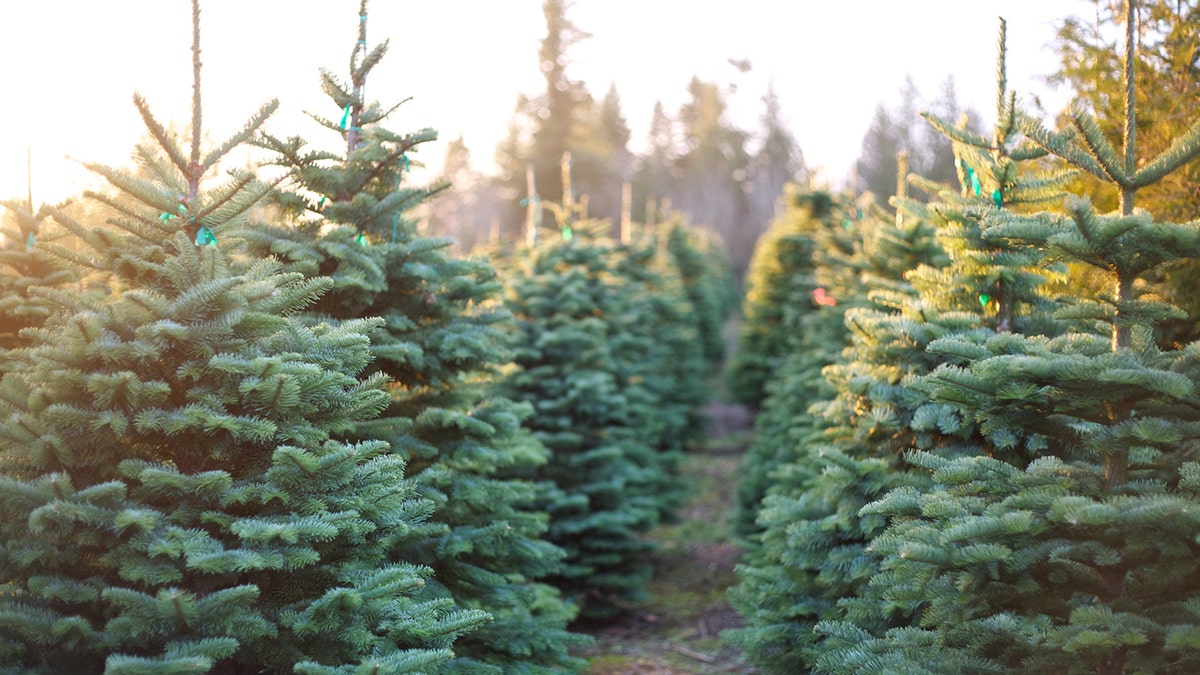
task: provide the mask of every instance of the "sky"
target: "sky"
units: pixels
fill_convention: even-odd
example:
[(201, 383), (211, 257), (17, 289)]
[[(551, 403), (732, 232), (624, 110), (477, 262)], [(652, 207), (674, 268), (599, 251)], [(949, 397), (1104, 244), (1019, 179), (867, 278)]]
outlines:
[[(731, 120), (744, 130), (755, 130), (768, 86), (773, 86), (806, 161), (835, 185), (845, 182), (878, 104), (896, 106), (905, 77), (911, 77), (925, 100), (935, 99), (947, 77), (953, 77), (960, 104), (978, 109), (989, 122), (995, 108), (997, 17), (1008, 20), (1008, 83), (1023, 103), (1039, 100), (1049, 115), (1070, 101), (1069, 92), (1052, 90), (1044, 81), (1058, 65), (1051, 45), (1055, 29), (1067, 15), (1095, 18), (1087, 0), (857, 0), (738, 0), (574, 0), (567, 16), (590, 37), (569, 49), (568, 76), (583, 82), (598, 99), (615, 83), (636, 152), (645, 146), (646, 129), (656, 100), (673, 116), (686, 99), (686, 86), (693, 76), (720, 84), (728, 93)], [(131, 101), (135, 91), (144, 96), (160, 122), (187, 124), (191, 104), (190, 0), (0, 0), (0, 78), (6, 94), (0, 113), (0, 199), (24, 198), (30, 184), (35, 203), (57, 202), (95, 182), (80, 162), (124, 165), (145, 129)], [(439, 141), (421, 146), (418, 160), (436, 174), (449, 140), (463, 136), (477, 170), (492, 170), (495, 144), (505, 136), (520, 93), (534, 95), (544, 88), (536, 53), (546, 29), (540, 0), (374, 0), (369, 4), (368, 44), (390, 39), (389, 54), (368, 81), (367, 98), (389, 103), (405, 101), (387, 126), (395, 131), (438, 130)], [(328, 147), (339, 139), (304, 116), (306, 111), (337, 119), (339, 113), (318, 88), (321, 67), (345, 78), (358, 26), (358, 0), (201, 0), (202, 89), (205, 133), (214, 144), (235, 133), (264, 102), (278, 98), (281, 107), (265, 127), (277, 136), (299, 134)], [(743, 74), (729, 60), (750, 60), (751, 69)]]

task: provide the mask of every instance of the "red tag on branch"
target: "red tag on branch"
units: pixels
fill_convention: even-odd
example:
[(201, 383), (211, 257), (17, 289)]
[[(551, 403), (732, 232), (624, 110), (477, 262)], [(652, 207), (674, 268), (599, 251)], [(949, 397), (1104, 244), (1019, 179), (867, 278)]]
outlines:
[(816, 304), (820, 306), (827, 306), (831, 307), (837, 305), (835, 298), (827, 294), (824, 288), (818, 287), (813, 292), (813, 299)]

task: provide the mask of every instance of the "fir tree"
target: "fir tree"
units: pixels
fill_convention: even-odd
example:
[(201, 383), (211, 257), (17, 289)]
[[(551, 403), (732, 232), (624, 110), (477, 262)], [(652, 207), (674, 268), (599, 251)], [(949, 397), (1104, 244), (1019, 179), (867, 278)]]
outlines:
[(700, 230), (688, 225), (681, 216), (676, 215), (665, 225), (668, 229), (665, 245), (681, 278), (684, 292), (694, 311), (696, 328), (705, 360), (712, 367), (720, 366), (724, 361), (726, 349), (723, 330), (735, 302), (732, 275), (727, 252), (722, 247), (718, 236), (710, 230)]
[[(929, 348), (947, 361), (919, 385), (932, 397), (978, 425), (989, 446), (977, 456), (939, 457), (919, 452), (912, 460), (932, 473), (933, 487), (922, 491), (899, 490), (863, 510), (897, 520), (873, 545), (885, 557), (883, 574), (873, 582), (886, 594), (920, 604), (921, 624), (870, 641), (847, 625), (823, 626), (839, 645), (823, 663), (840, 672), (962, 668), (1003, 672), (1182, 672), (1196, 668), (1200, 633), (1195, 566), (1197, 524), (1195, 346), (1165, 352), (1152, 340), (1153, 323), (1179, 311), (1141, 290), (1140, 280), (1167, 262), (1200, 254), (1198, 225), (1157, 222), (1134, 204), (1137, 191), (1200, 154), (1200, 122), (1176, 140), (1166, 152), (1137, 165), (1134, 100), (1135, 12), (1126, 4), (1123, 152), (1117, 152), (1092, 115), (1075, 107), (1064, 132), (1047, 132), (1037, 120), (1023, 119), (1022, 131), (1039, 145), (1078, 169), (1116, 185), (1121, 195), (1118, 212), (1100, 216), (1086, 199), (1068, 199), (1066, 214), (995, 212), (985, 220), (987, 236), (1043, 251), (1044, 263), (1065, 262), (1095, 267), (1108, 279), (1113, 292), (1097, 298), (1064, 298), (1056, 314), (1071, 329), (1058, 337), (1000, 332), (982, 342), (944, 338)], [(918, 653), (921, 645), (937, 645), (938, 650)]]
[(669, 473), (676, 452), (662, 446), (667, 431), (680, 422), (664, 423), (672, 409), (653, 385), (654, 380), (669, 381), (670, 374), (662, 371), (665, 344), (671, 344), (666, 327), (650, 319), (649, 311), (662, 304), (637, 298), (639, 294), (657, 292), (646, 269), (629, 278), (638, 261), (621, 262), (624, 252), (603, 234), (612, 227), (605, 221), (582, 221), (563, 229), (563, 236), (546, 236), (522, 258), (514, 258), (506, 271), (507, 301), (517, 320), (512, 340), (516, 369), (508, 375), (497, 391), (535, 406), (533, 416), (525, 423), (550, 451), (550, 462), (536, 474), (555, 486), (546, 496), (551, 539), (567, 551), (566, 566), (553, 580), (570, 597), (582, 604), (583, 617), (599, 618), (617, 613), (628, 601), (642, 597), (650, 571), (645, 554), (654, 547), (640, 535), (658, 523), (678, 499), (678, 479)]
[(21, 329), (40, 326), (52, 311), (52, 303), (30, 293), (33, 287), (58, 287), (76, 280), (77, 276), (70, 270), (54, 264), (54, 259), (37, 248), (37, 241), (46, 239), (48, 229), (44, 225), (52, 209), (45, 205), (35, 210), (31, 200), (21, 201), (14, 200), (2, 203), (7, 210), (7, 216), (0, 227), (0, 322), (0, 359), (9, 350), (27, 344), (20, 335)]
[(789, 194), (790, 209), (758, 241), (747, 278), (747, 289), (742, 305), (742, 322), (739, 328), (736, 351), (730, 362), (727, 377), (731, 395), (739, 402), (755, 408), (761, 404), (766, 394), (766, 385), (787, 353), (789, 337), (794, 332), (793, 304), (800, 299), (810, 308), (814, 285), (811, 278), (814, 252), (813, 233), (828, 225), (833, 215), (834, 199), (826, 192), (797, 190)]
[(193, 2), (194, 94), (190, 154), (156, 121), (140, 96), (134, 100), (159, 150), (141, 146), (138, 157), (154, 179), (90, 164), (120, 195), (88, 194), (114, 212), (104, 225), (87, 226), (58, 211), (54, 219), (84, 243), (80, 252), (48, 246), (50, 253), (107, 278), (111, 293), (99, 302), (49, 288), (31, 291), (57, 308), (42, 328), (26, 330), (31, 344), (19, 356), (25, 367), (6, 376), (0, 393), (6, 413), (0, 432), (0, 507), (5, 515), (0, 553), (0, 664), (24, 672), (337, 672), (425, 672), (449, 658), (452, 641), (488, 618), (483, 612), (456, 610), (449, 602), (412, 597), (430, 578), (430, 569), (382, 557), (428, 515), (432, 507), (403, 476), (403, 462), (381, 442), (345, 443), (331, 435), (379, 412), (388, 402), (380, 375), (360, 379), (377, 321), (305, 326), (290, 317), (329, 287), (329, 281), (282, 273), (270, 260), (253, 264), (243, 273), (230, 272), (229, 254), (238, 244), (227, 235), (270, 188), (241, 171), (211, 189), (200, 187), (208, 169), (257, 130), (276, 105), (267, 104), (231, 139), (205, 155), (200, 154), (199, 3)]
[[(851, 230), (860, 209), (846, 204), (847, 199), (822, 192), (808, 192), (793, 184), (788, 190), (787, 206), (771, 228), (790, 233), (785, 242), (808, 249), (808, 259), (797, 258), (789, 261), (798, 266), (781, 268), (774, 279), (764, 279), (754, 272), (755, 284), (779, 285), (790, 290), (791, 296), (779, 295), (776, 300), (783, 317), (770, 339), (780, 343), (776, 366), (767, 369), (754, 345), (765, 337), (743, 328), (742, 336), (747, 342), (740, 344), (732, 362), (747, 372), (756, 361), (763, 371), (765, 401), (755, 419), (755, 438), (747, 453), (737, 487), (737, 511), (734, 518), (736, 532), (746, 537), (756, 529), (754, 524), (761, 501), (771, 481), (771, 474), (779, 465), (790, 461), (796, 434), (808, 423), (807, 408), (831, 394), (820, 371), (833, 362), (845, 344), (844, 315), (852, 291), (844, 285), (831, 283), (841, 274), (832, 270), (848, 262), (843, 258), (833, 259), (853, 247)], [(829, 202), (824, 214), (814, 214), (814, 204)], [(764, 265), (784, 262), (760, 258)], [(818, 281), (818, 269), (826, 279)]]
[(293, 179), (293, 188), (275, 195), (285, 222), (247, 230), (253, 252), (280, 256), (288, 270), (333, 276), (334, 290), (311, 307), (311, 316), (332, 322), (355, 321), (357, 317), (381, 316), (386, 324), (371, 337), (374, 362), (391, 380), (389, 404), (380, 418), (358, 423), (345, 433), (352, 439), (385, 439), (404, 461), (421, 494), (437, 506), (429, 521), (385, 558), (420, 562), (436, 572), (423, 597), (449, 599), (463, 607), (488, 611), (493, 621), (455, 643), (455, 659), (442, 667), (443, 672), (561, 672), (582, 667), (566, 650), (585, 641), (564, 628), (575, 613), (552, 587), (537, 580), (556, 570), (564, 553), (546, 540), (547, 517), (536, 505), (536, 487), (528, 478), (545, 459), (545, 450), (521, 425), (530, 408), (487, 391), (504, 356), (500, 330), (511, 318), (495, 301), (501, 287), (489, 262), (449, 256), (450, 240), (419, 237), (409, 211), (436, 190), (405, 185), (411, 155), (436, 135), (430, 130), (400, 135), (382, 127), (390, 110), (362, 99), (368, 74), (386, 53), (388, 42), (366, 50), (366, 6), (363, 2), (349, 84), (323, 70), (322, 85), (341, 113), (340, 121), (313, 116), (346, 143), (337, 153), (308, 148), (304, 139), (263, 136), (261, 142), (274, 151)]
[(999, 330), (1042, 329), (1044, 323), (1035, 308), (1046, 306), (1044, 287), (1052, 270), (1038, 269), (1035, 254), (1024, 245), (1008, 245), (986, 236), (981, 219), (1004, 205), (1007, 210), (1047, 199), (1066, 178), (1025, 170), (1043, 152), (1016, 143), (1016, 108), (1005, 82), (1002, 24), (996, 124), (990, 139), (971, 132), (966, 125), (952, 126), (930, 115), (935, 126), (949, 130), (959, 161), (962, 190), (912, 176), (908, 181), (935, 197), (928, 205), (900, 196), (893, 225), (877, 219), (875, 231), (864, 233), (859, 267), (866, 276), (867, 302), (845, 314), (851, 342), (842, 359), (824, 371), (834, 396), (810, 409), (821, 420), (817, 430), (800, 439), (792, 462), (781, 467), (759, 513), (761, 546), (752, 550), (735, 598), (750, 614), (749, 627), (739, 635), (764, 665), (781, 672), (814, 665), (827, 646), (811, 629), (844, 619), (869, 636), (910, 622), (919, 605), (909, 597), (888, 595), (867, 584), (880, 569), (875, 543), (889, 522), (883, 513), (862, 514), (859, 510), (895, 488), (917, 489), (929, 483), (928, 475), (907, 465), (903, 453), (915, 447), (944, 458), (978, 453), (985, 442), (971, 421), (912, 385), (946, 358), (927, 349), (937, 340), (952, 336), (964, 341), (983, 341)]
[[(814, 663), (812, 624), (821, 619), (855, 610), (843, 599), (852, 598), (874, 571), (874, 561), (864, 551), (865, 541), (882, 527), (882, 519), (859, 520), (860, 506), (911, 478), (895, 470), (895, 450), (887, 444), (902, 428), (905, 401), (897, 397), (896, 381), (905, 371), (880, 361), (877, 369), (867, 365), (884, 352), (898, 364), (917, 363), (927, 332), (919, 330), (920, 304), (913, 289), (899, 280), (904, 270), (887, 266), (921, 259), (940, 260), (941, 249), (933, 245), (929, 225), (918, 218), (900, 219), (868, 203), (863, 219), (854, 224), (857, 256), (832, 258), (819, 267), (828, 298), (835, 298), (838, 305), (815, 307), (803, 317), (797, 343), (771, 384), (766, 405), (756, 421), (756, 437), (739, 485), (739, 525), (748, 549), (739, 570), (739, 585), (730, 591), (733, 604), (747, 619), (747, 626), (729, 636), (746, 648), (754, 662), (772, 672), (793, 672)], [(875, 627), (893, 625), (903, 614), (900, 608), (860, 602), (865, 605), (858, 614), (872, 616)], [(825, 365), (826, 381), (814, 378), (813, 366)], [(874, 289), (869, 301), (862, 283), (867, 274)], [(838, 359), (838, 347), (850, 341), (846, 356)], [(897, 307), (912, 308), (912, 314), (894, 316)]]

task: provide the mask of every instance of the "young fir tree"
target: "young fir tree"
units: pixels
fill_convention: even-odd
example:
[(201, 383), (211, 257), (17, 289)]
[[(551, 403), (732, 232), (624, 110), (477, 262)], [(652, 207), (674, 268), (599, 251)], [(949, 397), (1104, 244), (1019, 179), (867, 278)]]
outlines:
[(1027, 136), (1071, 165), (1116, 185), (1121, 195), (1119, 211), (1100, 216), (1086, 199), (1069, 199), (1066, 214), (996, 212), (986, 220), (988, 236), (1044, 251), (1045, 261), (1090, 265), (1108, 277), (1113, 293), (1102, 298), (1066, 298), (1057, 313), (1072, 329), (1056, 337), (999, 332), (984, 342), (945, 339), (930, 346), (948, 361), (921, 384), (921, 388), (977, 425), (988, 441), (987, 454), (952, 459), (917, 453), (912, 460), (932, 471), (933, 486), (923, 491), (898, 490), (863, 511), (896, 519), (874, 545), (885, 557), (884, 572), (874, 583), (885, 593), (921, 604), (921, 623), (874, 640), (844, 623), (822, 626), (839, 644), (821, 663), (834, 672), (943, 672), (953, 669), (994, 672), (1188, 672), (1200, 662), (1200, 578), (1195, 569), (1199, 466), (1196, 462), (1196, 345), (1166, 352), (1153, 341), (1154, 322), (1179, 313), (1162, 299), (1145, 293), (1138, 281), (1170, 261), (1200, 255), (1199, 225), (1158, 222), (1135, 206), (1136, 192), (1200, 154), (1200, 122), (1160, 155), (1139, 164), (1134, 129), (1136, 20), (1132, 1), (1126, 5), (1124, 152), (1118, 152), (1089, 113), (1075, 108), (1066, 131), (1053, 134), (1031, 119), (1021, 122)]
[(51, 207), (43, 206), (35, 210), (30, 199), (24, 202), (15, 200), (1, 203), (8, 215), (0, 223), (0, 359), (4, 359), (4, 369), (13, 364), (4, 355), (10, 350), (27, 344), (27, 340), (20, 335), (21, 329), (40, 326), (52, 311), (52, 303), (31, 293), (33, 287), (60, 287), (79, 278), (74, 272), (54, 263), (54, 258), (37, 249), (37, 242), (46, 240), (47, 230), (45, 223), (51, 212)]
[(699, 230), (688, 225), (681, 216), (675, 215), (664, 224), (668, 229), (665, 245), (681, 278), (684, 290), (693, 308), (697, 333), (702, 345), (703, 356), (710, 367), (718, 367), (724, 362), (726, 351), (723, 329), (730, 313), (734, 308), (734, 288), (729, 258), (716, 233), (708, 230)]
[(646, 555), (654, 546), (642, 537), (671, 507), (679, 483), (668, 471), (670, 461), (658, 445), (663, 429), (657, 427), (658, 402), (643, 380), (667, 375), (650, 371), (632, 372), (634, 362), (643, 354), (657, 360), (662, 353), (645, 340), (646, 302), (635, 297), (648, 289), (625, 278), (619, 268), (620, 247), (604, 236), (611, 225), (603, 221), (566, 222), (562, 237), (551, 231), (506, 270), (507, 303), (517, 320), (512, 338), (515, 368), (498, 387), (499, 393), (531, 404), (535, 413), (525, 423), (550, 451), (550, 460), (536, 475), (554, 485), (545, 497), (550, 519), (550, 539), (567, 551), (566, 566), (552, 580), (581, 606), (583, 617), (600, 618), (618, 613), (625, 602), (643, 597), (650, 570)]
[[(808, 249), (808, 258), (799, 257), (788, 261), (800, 267), (779, 267), (774, 282), (789, 289), (791, 296), (777, 295), (781, 321), (775, 329), (785, 344), (779, 363), (764, 384), (765, 398), (755, 420), (755, 436), (744, 460), (736, 491), (737, 509), (734, 518), (735, 530), (744, 537), (754, 532), (758, 507), (771, 481), (771, 473), (781, 464), (789, 461), (793, 433), (803, 434), (794, 424), (802, 420), (810, 405), (825, 398), (829, 394), (820, 371), (832, 362), (844, 345), (842, 322), (847, 297), (842, 288), (818, 282), (815, 271), (827, 263), (821, 258), (845, 252), (846, 247), (836, 240), (850, 238), (858, 208), (846, 204), (847, 200), (822, 191), (810, 191), (793, 184), (787, 187), (784, 210), (766, 236), (778, 239), (779, 251), (785, 246)], [(739, 345), (732, 362), (746, 373), (751, 362), (761, 356), (744, 352), (753, 349), (754, 333), (743, 330), (742, 335), (748, 343)], [(776, 266), (784, 261), (764, 257), (755, 258), (762, 265)], [(752, 278), (760, 278), (760, 268), (751, 269)], [(782, 238), (778, 232), (791, 233)]]
[[(848, 378), (841, 375), (856, 362), (837, 357), (832, 339), (824, 349), (829, 381), (815, 387), (810, 370), (813, 351), (795, 350), (785, 361), (758, 422), (753, 459), (748, 458), (739, 492), (747, 552), (730, 599), (747, 620), (747, 627), (728, 636), (745, 647), (755, 664), (772, 672), (791, 672), (809, 667), (814, 659), (812, 625), (820, 618), (844, 613), (839, 600), (852, 596), (873, 570), (871, 559), (863, 552), (863, 540), (880, 527), (880, 522), (860, 522), (856, 513), (863, 503), (906, 480), (880, 445), (889, 433), (871, 434), (887, 416), (868, 414), (875, 403), (885, 410), (895, 410), (888, 384), (897, 371), (856, 373)], [(885, 280), (892, 299), (904, 297), (903, 307), (914, 304), (915, 291), (898, 289), (903, 269), (886, 270), (888, 264), (940, 253), (925, 222), (909, 217), (902, 228), (892, 225), (901, 221), (878, 207), (867, 205), (865, 216), (853, 228), (861, 232), (856, 259), (830, 260), (842, 270), (817, 267), (825, 280), (841, 278), (846, 284), (820, 286), (838, 305), (826, 305), (804, 317), (814, 333), (851, 341), (850, 355), (870, 358), (875, 350), (889, 350), (893, 356), (904, 356), (901, 348), (914, 343), (884, 321), (868, 324), (870, 312), (886, 317), (896, 310), (874, 293), (869, 303), (861, 282), (869, 272), (873, 285)], [(895, 608), (871, 608), (879, 624), (886, 626), (897, 620)], [(857, 397), (857, 407), (845, 409), (834, 404), (847, 397)], [(860, 424), (848, 411), (855, 410), (871, 421)]]
[(146, 181), (123, 171), (91, 165), (120, 195), (88, 195), (113, 210), (106, 224), (89, 226), (58, 212), (54, 219), (83, 242), (79, 252), (52, 245), (48, 251), (86, 270), (107, 276), (110, 293), (99, 301), (48, 288), (30, 291), (57, 307), (42, 328), (26, 330), (31, 345), (21, 350), (22, 369), (5, 375), (0, 391), (5, 421), (0, 431), (0, 662), (7, 671), (44, 672), (427, 672), (450, 657), (452, 640), (488, 618), (483, 612), (455, 610), (448, 601), (417, 601), (412, 595), (431, 578), (429, 569), (384, 557), (432, 508), (403, 477), (403, 462), (381, 442), (341, 443), (331, 435), (382, 410), (388, 400), (379, 375), (360, 380), (376, 321), (304, 326), (289, 317), (329, 287), (328, 281), (285, 274), (271, 261), (260, 261), (241, 274), (230, 272), (229, 252), (238, 245), (225, 235), (269, 189), (240, 171), (211, 189), (200, 187), (207, 170), (261, 126), (276, 104), (267, 104), (233, 138), (207, 154), (200, 154), (199, 3), (193, 2), (194, 93), (190, 154), (154, 119), (141, 97), (134, 100), (158, 147), (139, 147), (138, 159), (153, 178)]
[(432, 191), (404, 185), (412, 152), (436, 135), (430, 130), (398, 135), (382, 126), (391, 111), (362, 99), (366, 79), (385, 54), (388, 42), (366, 50), (366, 6), (363, 2), (348, 84), (322, 71), (322, 87), (341, 112), (341, 120), (315, 118), (345, 142), (336, 153), (310, 149), (302, 138), (261, 137), (261, 143), (275, 152), (292, 177), (291, 189), (275, 194), (284, 222), (253, 227), (245, 233), (253, 252), (279, 256), (287, 270), (333, 277), (334, 289), (310, 308), (310, 316), (336, 323), (380, 315), (386, 323), (372, 337), (374, 364), (390, 378), (390, 403), (380, 418), (358, 423), (344, 433), (351, 439), (383, 438), (406, 463), (420, 494), (434, 502), (436, 510), (420, 529), (385, 556), (389, 559), (420, 562), (436, 572), (421, 597), (451, 599), (461, 607), (488, 611), (493, 621), (455, 643), (455, 657), (441, 672), (549, 673), (580, 669), (584, 663), (567, 652), (585, 640), (565, 630), (574, 613), (553, 587), (537, 580), (556, 570), (564, 553), (546, 540), (547, 516), (536, 505), (536, 486), (527, 479), (545, 460), (545, 450), (521, 425), (530, 408), (487, 391), (505, 357), (500, 329), (511, 317), (495, 301), (501, 287), (489, 262), (451, 257), (449, 240), (420, 237), (408, 212)]
[(829, 225), (833, 216), (834, 198), (826, 192), (796, 190), (786, 197), (793, 205), (789, 210), (790, 216), (777, 221), (756, 243), (747, 278), (747, 289), (742, 305), (742, 321), (738, 332), (737, 345), (728, 368), (727, 381), (734, 400), (752, 407), (760, 407), (766, 395), (766, 385), (787, 353), (794, 326), (795, 314), (800, 311), (793, 305), (800, 297), (807, 306), (815, 286), (812, 281), (814, 247), (812, 233)]
[[(1011, 329), (1024, 327), (1044, 302), (1041, 289), (1046, 275), (1032, 272), (1033, 254), (1017, 246), (1003, 246), (982, 236), (981, 216), (997, 210), (996, 193), (1008, 208), (1046, 199), (1065, 178), (1017, 170), (1040, 153), (1023, 146), (1010, 150), (1016, 137), (1014, 103), (1005, 86), (1002, 25), (997, 125), (991, 139), (933, 120), (952, 130), (964, 185), (962, 192), (917, 178), (911, 179), (935, 200), (926, 205), (901, 197), (895, 224), (863, 239), (870, 279), (869, 306), (846, 312), (851, 344), (841, 361), (825, 370), (835, 396), (812, 410), (826, 427), (796, 452), (796, 461), (780, 470), (760, 512), (761, 547), (751, 555), (735, 598), (750, 612), (748, 629), (740, 635), (763, 665), (780, 672), (813, 667), (826, 647), (812, 630), (815, 623), (841, 619), (853, 622), (869, 636), (908, 622), (917, 605), (907, 598), (885, 596), (867, 585), (880, 563), (870, 546), (888, 523), (880, 514), (860, 515), (860, 509), (895, 487), (928, 484), (928, 477), (907, 467), (902, 454), (915, 446), (941, 457), (976, 453), (983, 442), (973, 425), (911, 384), (936, 368), (944, 358), (926, 350), (934, 340), (950, 335), (984, 338), (1006, 319)], [(893, 266), (895, 257), (913, 260), (930, 256), (912, 271)], [(787, 592), (777, 585), (786, 578)]]
[(627, 305), (610, 319), (610, 347), (622, 388), (630, 399), (631, 425), (640, 428), (642, 441), (656, 449), (663, 474), (659, 495), (660, 511), (664, 519), (672, 520), (688, 494), (677, 469), (684, 452), (703, 439), (704, 423), (700, 409), (707, 397), (703, 381), (706, 370), (701, 336), (696, 313), (673, 260), (659, 232), (648, 232), (612, 249), (613, 286), (624, 289)]

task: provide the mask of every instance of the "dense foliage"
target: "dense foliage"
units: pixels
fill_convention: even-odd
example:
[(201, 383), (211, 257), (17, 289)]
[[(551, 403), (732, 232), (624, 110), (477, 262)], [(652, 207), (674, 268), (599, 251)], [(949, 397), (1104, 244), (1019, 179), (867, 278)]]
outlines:
[[(581, 605), (585, 617), (601, 617), (618, 611), (624, 602), (641, 597), (650, 571), (646, 555), (651, 546), (641, 535), (675, 511), (685, 493), (673, 467), (699, 428), (696, 409), (701, 401), (704, 355), (699, 330), (707, 325), (688, 299), (687, 287), (663, 236), (649, 234), (625, 245), (605, 237), (608, 223), (582, 221), (543, 237), (537, 245), (508, 260), (504, 272), (509, 289), (505, 299), (516, 320), (512, 338), (515, 365), (497, 391), (531, 405), (535, 412), (525, 423), (550, 451), (549, 463), (535, 474), (549, 483), (544, 506), (550, 515), (550, 539), (567, 551), (566, 565), (555, 582)], [(696, 252), (680, 249), (687, 241), (676, 241), (676, 254), (692, 260)]]
[[(1003, 27), (997, 121), (990, 138), (930, 116), (954, 146), (962, 192), (914, 179), (934, 200), (926, 206), (898, 200), (897, 228), (914, 218), (948, 256), (870, 283), (869, 306), (848, 312), (849, 348), (825, 373), (835, 395), (809, 411), (821, 417), (818, 434), (802, 421), (788, 462), (774, 470), (733, 598), (749, 625), (733, 635), (769, 672), (1098, 672), (1157, 671), (1194, 668), (1197, 588), (1189, 563), (1195, 548), (1194, 410), (1193, 346), (1175, 348), (1155, 342), (1154, 325), (1184, 314), (1153, 292), (1163, 265), (1198, 254), (1196, 226), (1164, 223), (1135, 208), (1135, 194), (1200, 153), (1200, 125), (1188, 130), (1163, 154), (1137, 162), (1135, 135), (1126, 132), (1122, 157), (1090, 114), (1076, 109), (1063, 132), (1050, 132), (1018, 111), (1004, 88)], [(1049, 155), (1114, 186), (1121, 196), (1119, 213), (1099, 215), (1086, 199), (1054, 199), (1071, 175), (1045, 169)], [(1107, 292), (1088, 298), (1065, 272), (1091, 266)], [(1127, 102), (1134, 101), (1132, 67), (1126, 72)], [(1127, 106), (1125, 129), (1134, 129), (1132, 106)]]

